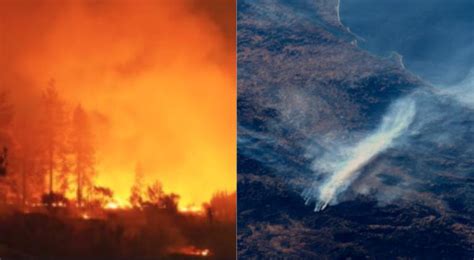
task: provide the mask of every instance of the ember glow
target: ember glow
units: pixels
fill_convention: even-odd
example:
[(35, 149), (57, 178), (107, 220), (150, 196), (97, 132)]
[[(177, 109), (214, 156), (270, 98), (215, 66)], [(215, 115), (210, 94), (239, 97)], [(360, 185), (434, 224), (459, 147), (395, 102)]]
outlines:
[(103, 207), (106, 209), (112, 209), (112, 210), (120, 208), (119, 204), (115, 202), (109, 202)]
[(199, 214), (203, 213), (204, 211), (204, 209), (200, 206), (190, 205), (192, 206), (181, 206), (177, 209), (182, 213)]
[(192, 246), (187, 246), (178, 249), (174, 251), (175, 253), (184, 255), (193, 256), (197, 256), (206, 257), (211, 255), (211, 253), (209, 249), (200, 249), (196, 247)]
[[(60, 95), (71, 105), (81, 104), (84, 109), (92, 114), (97, 150), (95, 184), (110, 188), (114, 193), (114, 199), (121, 202), (128, 200), (136, 166), (139, 162), (143, 169), (144, 185), (159, 179), (165, 192), (174, 192), (180, 196), (179, 205), (200, 205), (210, 199), (213, 193), (219, 190), (235, 191), (236, 181), (235, 156), (236, 116), (235, 48), (235, 21), (233, 17), (233, 8), (225, 9), (220, 1), (211, 1), (218, 7), (211, 10), (203, 9), (194, 0), (170, 1), (159, 1), (88, 1), (3, 1), (0, 5), (1, 58), (0, 63), (0, 90), (7, 90), (17, 115), (25, 121), (36, 116), (33, 107), (52, 78)], [(118, 202), (110, 202), (105, 207), (111, 209), (127, 206)]]

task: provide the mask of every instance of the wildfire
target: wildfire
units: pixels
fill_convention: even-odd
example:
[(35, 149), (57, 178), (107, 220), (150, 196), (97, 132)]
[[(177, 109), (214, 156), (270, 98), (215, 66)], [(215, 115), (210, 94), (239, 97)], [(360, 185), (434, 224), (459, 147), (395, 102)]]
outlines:
[(121, 209), (125, 208), (129, 208), (130, 206), (128, 202), (124, 200), (118, 198), (111, 201), (107, 202), (104, 207), (104, 209), (113, 210)]
[(49, 206), (55, 208), (64, 208), (68, 206), (64, 203), (60, 202), (55, 202), (50, 204), (44, 203), (33, 203), (29, 204), (29, 206), (34, 208), (43, 207), (47, 207)]
[(61, 202), (57, 202), (59, 203), (52, 203), (52, 207), (66, 207), (66, 204)]
[(203, 249), (198, 248), (194, 246), (187, 246), (185, 247), (180, 248), (174, 252), (177, 252), (175, 253), (191, 256), (197, 256), (206, 257), (211, 255), (211, 251), (210, 250), (205, 248)]
[(203, 256), (208, 256), (210, 252), (210, 250), (208, 249), (203, 249), (205, 250), (201, 250), (200, 255)]
[(106, 209), (110, 209), (114, 210), (119, 208), (119, 204), (118, 203), (111, 201), (113, 202), (109, 202), (103, 207)]
[(193, 205), (189, 205), (191, 206), (181, 206), (177, 209), (182, 213), (198, 214), (203, 212), (203, 208), (199, 206)]

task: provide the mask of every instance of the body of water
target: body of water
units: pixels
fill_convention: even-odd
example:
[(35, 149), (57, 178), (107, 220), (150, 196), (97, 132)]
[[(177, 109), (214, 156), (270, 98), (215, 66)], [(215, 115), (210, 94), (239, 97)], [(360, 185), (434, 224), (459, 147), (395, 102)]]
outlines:
[(386, 56), (395, 51), (402, 55), (405, 66), (411, 71), (432, 83), (438, 85), (453, 85), (463, 80), (474, 66), (474, 0), (341, 0), (340, 9), (340, 15), (343, 24), (350, 28), (352, 32), (361, 37), (359, 41), (359, 46), (381, 56)]

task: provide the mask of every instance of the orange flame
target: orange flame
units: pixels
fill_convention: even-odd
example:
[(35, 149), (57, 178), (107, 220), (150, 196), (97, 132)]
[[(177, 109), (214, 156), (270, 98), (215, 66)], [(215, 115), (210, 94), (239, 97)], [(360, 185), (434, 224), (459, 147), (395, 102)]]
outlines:
[(174, 250), (174, 252), (179, 254), (191, 256), (199, 256), (206, 257), (211, 255), (211, 251), (210, 250), (205, 248), (203, 249), (198, 248), (194, 246), (188, 246), (177, 249), (175, 252)]
[(204, 212), (203, 208), (200, 206), (190, 205), (188, 206), (181, 206), (178, 208), (179, 212), (186, 214), (200, 214)]
[(112, 201), (106, 203), (104, 207), (104, 209), (114, 210), (121, 209), (129, 208), (130, 206), (128, 202), (124, 200), (117, 198)]
[[(97, 159), (95, 184), (108, 187), (121, 198), (129, 198), (136, 163), (141, 162), (145, 171), (144, 186), (160, 179), (166, 192), (173, 192), (180, 195), (180, 202), (184, 205), (191, 203), (199, 204), (209, 200), (216, 190), (236, 190), (236, 93), (235, 60), (235, 34), (231, 27), (234, 22), (235, 10), (229, 9), (229, 15), (223, 15), (219, 22), (197, 11), (192, 1), (182, 0), (159, 5), (153, 1), (43, 1), (0, 1), (0, 17), (4, 18), (0, 27), (0, 35), (9, 35), (2, 38), (2, 54), (8, 55), (0, 63), (5, 70), (0, 71), (2, 85), (11, 86), (15, 108), (28, 120), (39, 95), (49, 80), (54, 77), (60, 95), (72, 106), (80, 103), (92, 116), (95, 136), (97, 140)], [(225, 7), (236, 8), (225, 1), (218, 1)], [(123, 207), (110, 204), (110, 209)]]

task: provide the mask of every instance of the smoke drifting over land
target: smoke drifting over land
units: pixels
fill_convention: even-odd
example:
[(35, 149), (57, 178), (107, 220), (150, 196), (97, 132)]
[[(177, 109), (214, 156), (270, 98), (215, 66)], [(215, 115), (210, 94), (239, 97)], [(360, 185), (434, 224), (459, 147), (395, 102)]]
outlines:
[(467, 77), (462, 81), (454, 86), (442, 88), (439, 93), (453, 98), (454, 98), (467, 107), (474, 110), (474, 69), (471, 70)]
[(235, 184), (235, 43), (235, 7), (227, 1), (194, 1), (189, 0), (175, 1), (7, 1), (0, 2), (0, 90), (8, 92), (16, 116), (26, 122), (37, 116), (33, 108), (50, 79), (54, 79), (59, 93), (72, 105), (81, 104), (87, 110), (95, 114), (100, 127), (95, 133), (98, 140), (98, 184), (111, 187), (120, 198), (127, 199), (136, 163), (141, 164), (147, 182), (157, 179), (161, 180), (165, 189), (181, 194), (182, 203), (200, 203), (209, 199), (216, 190), (235, 190)]
[(310, 189), (305, 192), (308, 202), (314, 199), (317, 201), (315, 211), (319, 211), (325, 209), (329, 204), (337, 202), (337, 197), (340, 193), (345, 191), (351, 183), (360, 173), (363, 167), (379, 154), (395, 144), (395, 140), (403, 134), (413, 120), (416, 111), (414, 101), (410, 98), (406, 98), (396, 102), (384, 117), (380, 126), (373, 132), (352, 147), (344, 148), (339, 148), (345, 151), (341, 154), (328, 154), (317, 160), (314, 164), (317, 171), (330, 171), (329, 176), (316, 190)]
[[(448, 7), (441, 1), (390, 1), (384, 2), (370, 1), (352, 1), (342, 2), (342, 21), (359, 35), (365, 37), (360, 45), (373, 53), (385, 56), (388, 52), (395, 51), (402, 53), (406, 59), (409, 70), (421, 76), (426, 81), (435, 83), (422, 84), (405, 97), (396, 100), (384, 115), (378, 126), (373, 126), (374, 130), (368, 134), (362, 134), (354, 130), (348, 134), (350, 143), (335, 140), (346, 140), (345, 134), (334, 131), (330, 137), (319, 135), (314, 138), (317, 145), (310, 145), (307, 149), (314, 160), (313, 165), (314, 183), (302, 192), (307, 203), (316, 202), (315, 210), (319, 211), (344, 199), (350, 199), (359, 194), (374, 195), (381, 203), (400, 198), (427, 202), (432, 200), (442, 201), (423, 192), (440, 183), (439, 176), (465, 176), (471, 173), (463, 166), (472, 161), (473, 151), (466, 143), (472, 142), (473, 103), (474, 97), (474, 73), (472, 67), (472, 38), (471, 27), (472, 19), (467, 15), (473, 6), (469, 1), (459, 0)], [(398, 40), (388, 41), (389, 37)], [(366, 16), (367, 13), (379, 15)], [(422, 13), (424, 19), (418, 19)]]
[[(474, 120), (472, 98), (472, 77), (468, 77), (458, 85), (446, 87), (423, 87), (406, 96), (395, 101), (384, 115), (379, 126), (372, 132), (351, 145), (343, 144), (335, 144), (328, 141), (318, 141), (329, 145), (325, 145), (320, 153), (314, 157), (313, 167), (315, 182), (302, 193), (307, 203), (316, 202), (315, 211), (323, 210), (329, 205), (334, 205), (340, 202), (337, 198), (351, 187), (353, 194), (366, 194), (370, 192), (382, 202), (388, 202), (398, 198), (409, 200), (414, 199), (423, 200), (428, 203), (435, 201), (441, 202), (439, 198), (428, 198), (424, 195), (417, 194), (416, 190), (426, 186), (429, 182), (423, 183), (416, 180), (410, 174), (433, 180), (438, 176), (446, 174), (443, 164), (429, 162), (433, 160), (447, 161), (454, 164), (449, 174), (460, 177), (471, 174), (463, 165), (469, 161), (469, 157), (473, 155), (473, 150), (467, 144), (472, 142), (472, 129), (470, 125)], [(391, 177), (398, 183), (390, 185), (383, 185), (378, 180), (383, 172), (394, 172), (402, 172)], [(311, 145), (307, 150), (315, 150)], [(356, 187), (350, 186), (357, 181)], [(353, 133), (354, 137), (361, 135)], [(458, 156), (455, 161), (452, 156)]]

